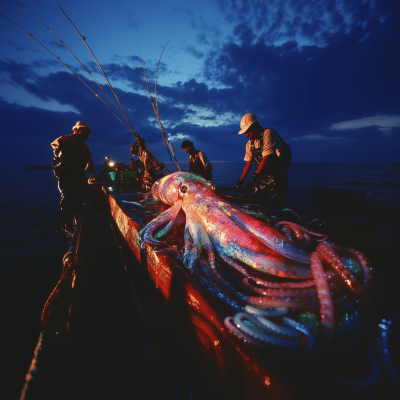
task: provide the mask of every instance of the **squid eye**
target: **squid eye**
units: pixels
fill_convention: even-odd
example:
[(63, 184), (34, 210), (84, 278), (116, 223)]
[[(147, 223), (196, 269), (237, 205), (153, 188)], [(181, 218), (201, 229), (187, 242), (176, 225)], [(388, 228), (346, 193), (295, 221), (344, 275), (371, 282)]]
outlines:
[(183, 185), (180, 187), (180, 192), (182, 193), (186, 193), (187, 191), (187, 187)]

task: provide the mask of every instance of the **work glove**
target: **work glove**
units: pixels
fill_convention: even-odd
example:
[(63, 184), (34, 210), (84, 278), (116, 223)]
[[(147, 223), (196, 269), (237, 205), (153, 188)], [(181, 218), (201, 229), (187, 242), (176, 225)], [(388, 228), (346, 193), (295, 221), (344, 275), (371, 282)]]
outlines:
[(245, 181), (240, 179), (237, 181), (236, 188), (238, 189), (242, 188), (244, 182)]
[(258, 175), (260, 174), (254, 173), (249, 180), (246, 185), (246, 191), (251, 191), (253, 187), (257, 184), (259, 178), (260, 176)]

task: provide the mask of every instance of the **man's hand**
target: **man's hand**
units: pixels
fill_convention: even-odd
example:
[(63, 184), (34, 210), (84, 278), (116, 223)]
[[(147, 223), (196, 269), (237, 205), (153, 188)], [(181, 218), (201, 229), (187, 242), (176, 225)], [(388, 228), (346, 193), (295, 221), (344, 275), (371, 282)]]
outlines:
[(244, 182), (245, 181), (240, 179), (237, 181), (236, 188), (238, 189), (242, 188)]
[(260, 176), (259, 174), (255, 173), (251, 176), (251, 177), (249, 181), (247, 182), (246, 186), (246, 190), (249, 191), (254, 187), (258, 180)]

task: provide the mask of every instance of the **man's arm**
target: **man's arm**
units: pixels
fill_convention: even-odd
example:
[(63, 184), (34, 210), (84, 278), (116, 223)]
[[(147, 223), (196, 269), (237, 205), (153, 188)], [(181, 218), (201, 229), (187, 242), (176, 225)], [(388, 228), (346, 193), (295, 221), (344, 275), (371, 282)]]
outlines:
[(259, 165), (259, 166), (255, 172), (256, 174), (260, 175), (266, 171), (269, 163), (272, 158), (271, 155), (273, 154), (268, 155), (264, 156)]
[(85, 170), (87, 172), (89, 172), (93, 174), (95, 173), (95, 168), (92, 159), (91, 153), (89, 148), (87, 146), (87, 164)]
[(212, 165), (207, 156), (204, 152), (200, 151), (199, 154), (200, 160), (201, 160), (204, 167), (205, 172), (207, 173), (211, 173), (212, 169)]
[(248, 174), (251, 168), (252, 164), (252, 160), (248, 160), (245, 165), (241, 176), (238, 182), (237, 183), (237, 187), (240, 188), (243, 186), (244, 181)]

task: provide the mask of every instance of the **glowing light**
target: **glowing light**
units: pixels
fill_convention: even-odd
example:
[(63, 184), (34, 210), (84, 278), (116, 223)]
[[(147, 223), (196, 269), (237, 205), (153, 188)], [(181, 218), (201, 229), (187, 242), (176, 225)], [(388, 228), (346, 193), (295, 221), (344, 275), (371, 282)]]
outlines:
[(264, 385), (268, 385), (266, 386), (270, 385), (271, 381), (270, 383), (270, 377), (266, 376), (265, 379), (264, 383), (266, 384)]

